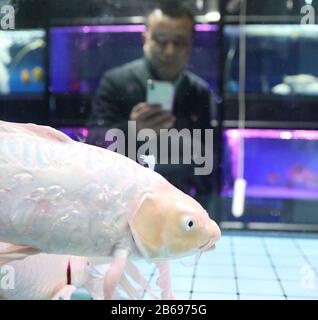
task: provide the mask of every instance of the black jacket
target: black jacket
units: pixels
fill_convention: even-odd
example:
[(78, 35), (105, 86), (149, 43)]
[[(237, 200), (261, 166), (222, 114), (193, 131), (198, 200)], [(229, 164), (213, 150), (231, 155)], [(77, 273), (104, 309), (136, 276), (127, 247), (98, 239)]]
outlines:
[[(159, 79), (146, 60), (142, 58), (105, 72), (101, 81), (93, 102), (91, 116), (88, 123), (89, 126), (102, 126), (108, 128), (119, 128), (127, 133), (127, 123), (131, 110), (136, 104), (146, 101), (146, 88), (148, 79)], [(179, 130), (183, 128), (194, 129), (202, 129), (211, 128), (211, 120), (214, 118), (215, 110), (211, 92), (206, 82), (189, 71), (186, 71), (176, 91), (173, 112), (176, 118), (175, 128)], [(156, 170), (178, 187), (186, 191), (192, 186), (195, 186), (198, 192), (202, 193), (210, 192), (211, 188), (211, 177), (203, 176), (193, 176), (193, 169), (189, 170), (188, 165), (157, 165)]]

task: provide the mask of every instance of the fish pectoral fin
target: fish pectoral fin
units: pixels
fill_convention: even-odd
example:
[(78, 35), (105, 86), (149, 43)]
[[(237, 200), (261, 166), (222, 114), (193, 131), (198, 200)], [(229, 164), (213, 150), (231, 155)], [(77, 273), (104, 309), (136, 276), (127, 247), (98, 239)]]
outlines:
[(108, 269), (105, 275), (104, 284), (104, 298), (108, 300), (113, 299), (116, 287), (117, 287), (120, 281), (125, 269), (127, 258), (129, 253), (127, 249), (120, 248), (115, 250), (113, 260)]
[(153, 299), (158, 300), (160, 299), (155, 295), (153, 290), (145, 278), (140, 272), (136, 266), (130, 261), (128, 261), (127, 264), (126, 271), (129, 276), (137, 283), (141, 286), (143, 290), (149, 294)]
[(171, 276), (170, 269), (170, 265), (168, 261), (163, 261), (165, 262), (160, 262), (156, 263), (160, 273), (158, 278), (157, 280), (157, 284), (161, 289), (161, 296), (163, 300), (175, 300), (175, 296), (172, 289)]
[(24, 246), (16, 245), (9, 243), (0, 242), (0, 265), (2, 265), (11, 262), (9, 261), (20, 260), (32, 255), (40, 253), (40, 251), (30, 246)]
[(133, 286), (125, 275), (126, 274), (122, 274), (121, 281), (120, 279), (119, 286), (121, 287), (131, 300), (141, 300), (142, 298), (142, 292), (141, 292)]

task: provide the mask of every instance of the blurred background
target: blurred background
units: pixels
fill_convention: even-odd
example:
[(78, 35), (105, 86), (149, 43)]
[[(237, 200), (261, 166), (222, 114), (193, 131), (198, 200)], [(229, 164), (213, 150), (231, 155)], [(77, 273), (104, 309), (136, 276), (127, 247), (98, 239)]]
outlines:
[[(215, 133), (213, 181), (214, 189), (211, 199), (215, 218), (223, 230), (265, 230), (307, 232), (318, 232), (318, 24), (303, 25), (301, 8), (307, 4), (318, 10), (316, 1), (304, 0), (248, 0), (244, 26), (240, 26), (240, 0), (194, 0), (186, 1), (195, 13), (197, 22), (193, 54), (188, 68), (206, 80), (213, 91), (218, 113), (212, 124)], [(84, 126), (90, 114), (92, 98), (104, 71), (142, 56), (142, 42), (141, 33), (144, 29), (144, 14), (154, 1), (130, 0), (93, 0), (89, 1), (35, 0), (0, 1), (0, 6), (9, 4), (15, 7), (15, 30), (0, 30), (0, 116), (2, 120), (50, 125), (63, 131), (73, 138), (102, 146), (104, 141), (104, 129)], [(245, 142), (244, 168), (247, 184), (244, 214), (240, 217), (233, 216), (231, 212), (234, 181), (237, 177), (239, 142), (242, 137)], [(238, 91), (239, 87), (239, 46), (240, 30), (244, 33), (246, 40), (246, 113), (244, 130), (239, 127)]]

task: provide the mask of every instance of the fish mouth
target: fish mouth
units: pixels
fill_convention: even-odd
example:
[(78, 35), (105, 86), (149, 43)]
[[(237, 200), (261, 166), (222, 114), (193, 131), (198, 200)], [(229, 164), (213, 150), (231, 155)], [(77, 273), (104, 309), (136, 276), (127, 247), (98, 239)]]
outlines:
[(211, 239), (206, 242), (206, 243), (199, 247), (199, 250), (202, 251), (212, 250), (215, 249), (216, 245), (215, 247), (215, 243), (213, 239)]

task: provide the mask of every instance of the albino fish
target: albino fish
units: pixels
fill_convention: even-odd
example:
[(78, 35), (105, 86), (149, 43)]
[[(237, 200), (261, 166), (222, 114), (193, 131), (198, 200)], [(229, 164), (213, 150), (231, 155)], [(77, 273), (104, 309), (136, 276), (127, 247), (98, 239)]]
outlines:
[[(61, 299), (66, 300), (70, 300), (73, 293), (79, 288), (84, 289), (89, 293), (92, 299), (97, 300), (103, 299), (103, 279), (105, 272), (109, 267), (109, 263), (95, 266), (97, 260), (84, 257), (62, 255), (46, 254), (43, 253), (30, 256), (22, 260), (11, 261), (8, 265), (12, 269), (8, 269), (7, 274), (4, 271), (0, 276), (1, 282), (10, 276), (9, 271), (12, 271), (12, 278), (8, 281), (4, 281), (5, 286), (0, 286), (0, 299), (15, 300), (57, 300)], [(143, 290), (138, 290), (134, 287), (129, 285), (125, 278), (121, 278), (119, 287), (115, 294), (116, 299), (126, 298), (135, 299), (142, 297)]]
[(8, 265), (12, 267), (13, 273), (12, 285), (0, 286), (0, 298), (12, 300), (30, 300), (65, 299), (70, 299), (71, 295), (77, 288), (81, 287), (85, 288), (93, 279), (90, 275), (87, 267), (88, 259), (84, 257), (68, 256), (66, 255), (42, 254), (30, 256), (22, 260), (12, 261)]
[(198, 202), (172, 185), (160, 175), (128, 158), (112, 151), (74, 141), (67, 136), (53, 128), (31, 124), (19, 124), (0, 121), (0, 241), (8, 244), (0, 247), (0, 265), (31, 255), (42, 253), (78, 256), (111, 258), (110, 266), (104, 278), (104, 299), (111, 299), (128, 266), (130, 274), (146, 288), (145, 280), (130, 262), (130, 257), (140, 257), (156, 263), (160, 271), (160, 278), (158, 283), (162, 290), (162, 299), (169, 299), (173, 297), (169, 268), (166, 261), (213, 248), (220, 237), (220, 229)]

